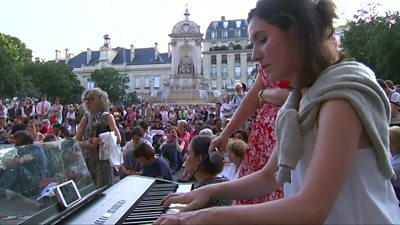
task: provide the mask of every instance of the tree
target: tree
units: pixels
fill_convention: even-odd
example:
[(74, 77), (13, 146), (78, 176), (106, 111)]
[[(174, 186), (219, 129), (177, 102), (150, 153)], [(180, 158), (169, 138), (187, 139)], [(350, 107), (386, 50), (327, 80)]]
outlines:
[(400, 19), (399, 12), (387, 12), (382, 16), (377, 15), (375, 11), (376, 5), (369, 5), (370, 9), (359, 10), (357, 15), (355, 15), (356, 21), (349, 22), (349, 30), (345, 32), (342, 41), (344, 49), (350, 56), (367, 65), (374, 70), (378, 77), (385, 80), (390, 79), (396, 83), (400, 83), (400, 78), (399, 74), (400, 70), (400, 44)]
[(131, 92), (126, 95), (126, 98), (123, 103), (124, 105), (128, 105), (139, 104), (140, 102), (140, 101), (137, 96), (137, 94), (134, 90), (134, 92)]
[(119, 73), (116, 69), (112, 68), (103, 68), (99, 70), (95, 70), (91, 75), (91, 78), (95, 85), (95, 86), (100, 88), (108, 93), (111, 102), (114, 103), (122, 103), (126, 98), (126, 90), (128, 87), (127, 83), (129, 82), (129, 78), (125, 75)]
[(27, 93), (31, 90), (31, 86), (23, 77), (21, 71), (24, 66), (32, 63), (32, 51), (26, 47), (26, 45), (22, 42), (18, 38), (14, 37), (0, 33), (0, 94), (0, 98), (5, 98), (10, 97), (21, 96), (20, 93)]
[(24, 77), (36, 88), (37, 92), (37, 97), (39, 97), (38, 94), (45, 94), (50, 98), (48, 99), (53, 99), (58, 96), (60, 97), (63, 103), (76, 103), (80, 102), (80, 97), (84, 89), (80, 85), (79, 81), (76, 76), (67, 65), (63, 64), (59, 64), (52, 62), (48, 62), (44, 63), (33, 63), (25, 66), (23, 70)]

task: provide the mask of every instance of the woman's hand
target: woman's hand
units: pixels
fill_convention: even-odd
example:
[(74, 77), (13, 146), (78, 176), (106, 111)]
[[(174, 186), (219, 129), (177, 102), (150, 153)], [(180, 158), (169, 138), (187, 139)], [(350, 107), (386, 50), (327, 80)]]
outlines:
[(207, 205), (211, 197), (211, 195), (207, 190), (206, 188), (202, 188), (186, 193), (173, 193), (168, 195), (163, 199), (161, 203), (164, 207), (168, 208), (171, 204), (175, 203), (184, 204), (188, 204), (184, 207), (178, 211), (183, 212), (195, 210), (203, 208)]
[(87, 140), (83, 142), (83, 144), (84, 142), (83, 147), (86, 148), (92, 149), (97, 148), (101, 141), (101, 140), (102, 139), (93, 137), (91, 138), (90, 138)]
[(154, 224), (159, 225), (166, 225), (177, 224), (175, 225), (184, 224), (207, 224), (207, 216), (202, 216), (202, 212), (204, 211), (192, 211), (190, 212), (185, 212), (174, 214), (168, 214), (160, 216), (154, 223)]
[(229, 137), (225, 137), (221, 132), (221, 134), (212, 140), (210, 144), (209, 151), (210, 152), (214, 151), (215, 147), (216, 148), (222, 153), (224, 152), (227, 144), (229, 140)]

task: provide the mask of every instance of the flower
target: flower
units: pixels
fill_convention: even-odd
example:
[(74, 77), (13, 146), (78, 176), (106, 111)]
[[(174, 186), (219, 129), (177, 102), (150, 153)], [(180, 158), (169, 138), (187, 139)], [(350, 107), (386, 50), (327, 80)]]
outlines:
[(287, 80), (281, 80), (276, 82), (277, 87), (281, 88), (282, 89), (287, 89), (289, 86), (289, 81)]

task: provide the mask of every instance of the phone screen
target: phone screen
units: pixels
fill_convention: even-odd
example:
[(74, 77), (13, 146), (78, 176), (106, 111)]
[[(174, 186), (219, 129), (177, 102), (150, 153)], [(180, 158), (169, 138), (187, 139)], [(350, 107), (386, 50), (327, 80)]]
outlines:
[(62, 203), (65, 207), (68, 207), (69, 206), (80, 199), (81, 197), (78, 190), (75, 185), (75, 183), (71, 180), (69, 181), (59, 185), (57, 188), (58, 193)]

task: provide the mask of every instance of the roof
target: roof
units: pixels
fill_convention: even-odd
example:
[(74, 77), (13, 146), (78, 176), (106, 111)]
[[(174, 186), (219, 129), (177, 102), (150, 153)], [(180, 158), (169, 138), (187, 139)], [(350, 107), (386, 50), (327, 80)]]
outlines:
[[(130, 49), (128, 48), (117, 47), (117, 48), (112, 49), (117, 52), (117, 54), (111, 63), (114, 65), (121, 65), (125, 63), (128, 65), (138, 65), (161, 64), (171, 64), (171, 57), (168, 57), (168, 53), (159, 53), (159, 57), (155, 60), (155, 51), (153, 47), (149, 48), (139, 48), (135, 49), (135, 57), (133, 61), (131, 59)], [(87, 63), (87, 51), (84, 51), (70, 59), (68, 65), (73, 68), (78, 68), (82, 65), (87, 66), (93, 66), (99, 63), (100, 51), (91, 51), (91, 59), (89, 63)], [(65, 59), (59, 61), (59, 63), (65, 63)]]
[[(237, 19), (235, 20), (230, 20), (212, 21), (209, 25), (206, 31), (205, 41), (206, 40), (225, 39), (244, 38), (248, 38), (248, 34), (247, 30), (248, 26), (247, 21), (244, 19)], [(223, 29), (228, 31), (228, 36), (224, 38), (222, 37), (222, 33)], [(217, 37), (213, 39), (211, 38), (211, 34), (212, 30), (217, 32)], [(240, 37), (235, 36), (235, 30), (238, 30), (236, 29), (241, 29), (241, 33)], [(237, 23), (240, 23), (238, 27)], [(228, 26), (223, 26), (226, 24)]]

